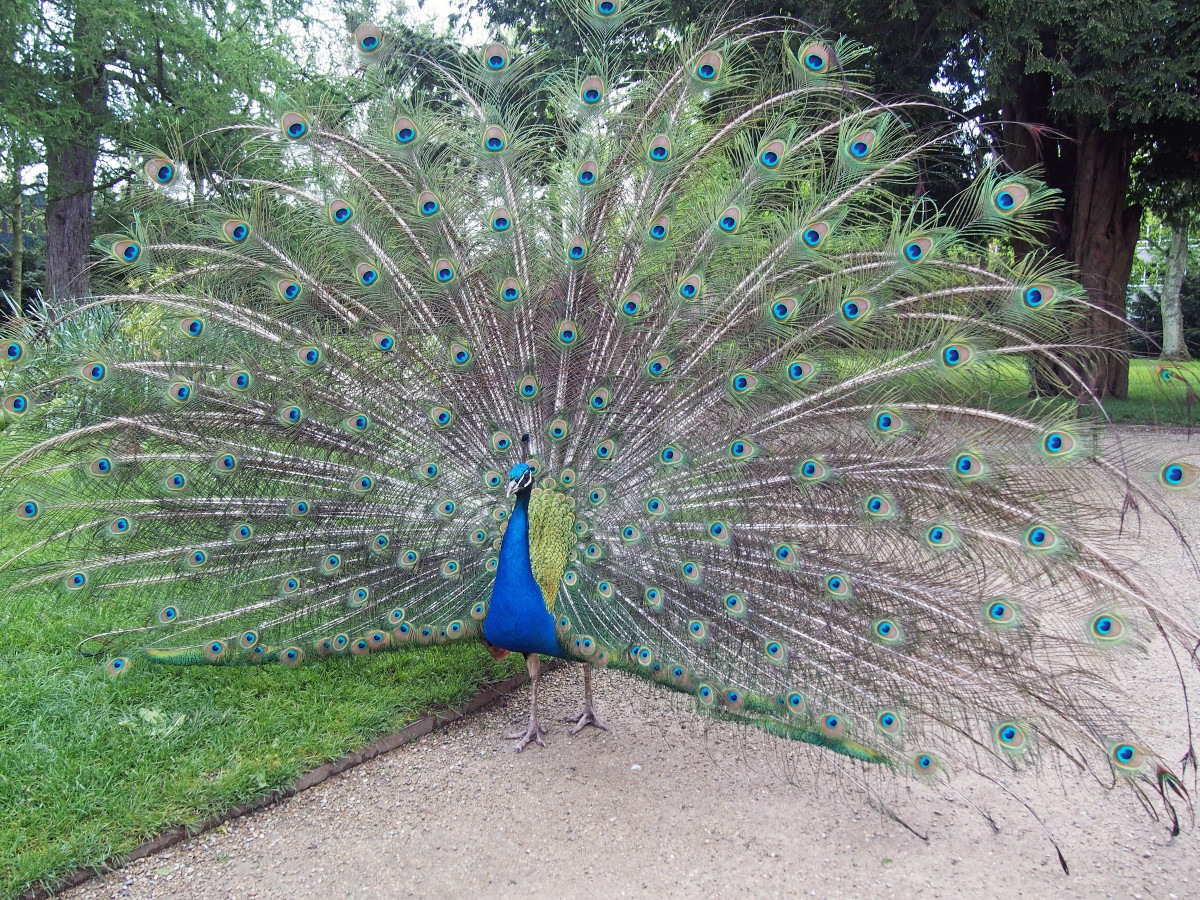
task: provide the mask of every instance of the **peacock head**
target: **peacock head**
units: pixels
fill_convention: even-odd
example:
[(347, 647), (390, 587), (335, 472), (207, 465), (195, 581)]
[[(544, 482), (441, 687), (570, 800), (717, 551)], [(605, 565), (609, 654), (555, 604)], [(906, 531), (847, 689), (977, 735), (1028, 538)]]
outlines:
[(506, 497), (531, 490), (534, 483), (534, 474), (532, 468), (525, 462), (517, 462), (509, 471), (509, 481), (506, 492)]

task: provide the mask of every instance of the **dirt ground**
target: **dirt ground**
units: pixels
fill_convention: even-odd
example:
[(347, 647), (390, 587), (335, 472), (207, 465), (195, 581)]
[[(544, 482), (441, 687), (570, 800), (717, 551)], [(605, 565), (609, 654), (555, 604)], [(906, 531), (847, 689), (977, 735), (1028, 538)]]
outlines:
[[(1050, 841), (1019, 805), (1004, 802), (998, 789), (966, 775), (953, 781), (957, 796), (944, 788), (899, 783), (890, 794), (925, 841), (870, 808), (827, 776), (820, 760), (786, 778), (780, 763), (798, 752), (794, 745), (729, 725), (698, 720), (675, 698), (652, 693), (620, 673), (601, 673), (596, 680), (598, 712), (611, 730), (570, 737), (557, 717), (576, 710), (581, 692), (581, 674), (568, 668), (545, 677), (542, 707), (551, 723), (547, 750), (534, 747), (516, 755), (501, 734), (525, 723), (528, 687), (472, 717), (326, 782), (317, 788), (73, 890), (66, 897), (459, 897), (475, 892), (498, 896), (560, 895), (581, 896), (1047, 896), (1180, 898), (1200, 896), (1200, 829), (1172, 839), (1165, 824), (1151, 821), (1125, 790), (1105, 791), (1096, 782), (1053, 769), (1023, 772), (1003, 779), (1016, 794), (1036, 799), (1072, 870), (1063, 874)], [(1143, 534), (1155, 563), (1200, 616), (1200, 586), (1160, 522)], [(1169, 696), (1170, 658), (1158, 653), (1137, 664), (1129, 678), (1155, 696)], [(1166, 750), (1182, 749), (1185, 723), (1180, 703), (1146, 711)], [(1196, 543), (1200, 545), (1200, 496), (1194, 492), (1174, 504)], [(964, 800), (995, 815), (998, 833)], [(1200, 451), (1199, 438), (1177, 447), (1194, 458)]]

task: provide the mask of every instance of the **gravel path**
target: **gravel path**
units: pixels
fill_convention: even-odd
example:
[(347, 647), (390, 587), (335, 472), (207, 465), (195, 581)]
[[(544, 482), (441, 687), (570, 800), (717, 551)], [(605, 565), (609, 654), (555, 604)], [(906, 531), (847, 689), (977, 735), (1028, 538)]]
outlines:
[[(528, 687), (472, 717), (328, 781), (315, 789), (71, 891), (66, 897), (360, 897), (564, 894), (584, 896), (953, 896), (974, 895), (1180, 898), (1200, 896), (1200, 841), (1195, 830), (1176, 839), (1138, 810), (1127, 790), (1109, 791), (1057, 769), (1025, 772), (1005, 782), (1019, 795), (1036, 796), (1072, 870), (1062, 873), (1051, 845), (1030, 817), (981, 780), (959, 776), (953, 786), (973, 803), (994, 813), (1001, 830), (995, 833), (965, 802), (939, 789), (901, 783), (892, 790), (911, 823), (929, 837), (920, 839), (839, 788), (817, 757), (788, 780), (780, 772), (786, 759), (811, 757), (806, 748), (692, 716), (676, 698), (652, 692), (621, 673), (604, 672), (595, 679), (599, 713), (611, 730), (569, 737), (567, 725), (552, 723), (545, 750), (533, 747), (517, 756), (500, 734), (525, 722)], [(1200, 611), (1200, 588), (1162, 523), (1151, 523), (1142, 537), (1173, 590), (1183, 592)], [(548, 718), (576, 711), (581, 689), (580, 673), (568, 668), (546, 676), (543, 705)], [(1162, 734), (1172, 753), (1183, 744), (1183, 711), (1174, 703), (1167, 709), (1147, 710), (1148, 730)], [(1137, 686), (1172, 678), (1169, 661), (1161, 655), (1134, 662), (1129, 678)], [(1200, 545), (1200, 497), (1194, 493), (1175, 502), (1176, 512)], [(1186, 447), (1191, 456), (1200, 452), (1199, 438)]]

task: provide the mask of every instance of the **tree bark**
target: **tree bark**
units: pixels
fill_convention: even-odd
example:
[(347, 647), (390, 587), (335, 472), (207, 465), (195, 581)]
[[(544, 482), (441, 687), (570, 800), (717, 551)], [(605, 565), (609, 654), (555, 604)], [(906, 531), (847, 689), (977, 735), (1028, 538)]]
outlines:
[(1191, 357), (1184, 339), (1183, 316), (1181, 302), (1182, 286), (1186, 273), (1188, 258), (1188, 224), (1186, 220), (1169, 223), (1170, 239), (1166, 260), (1166, 272), (1160, 298), (1163, 327), (1163, 336), (1161, 357), (1165, 360), (1189, 360)]
[(76, 4), (73, 40), (76, 47), (89, 49), (96, 55), (89, 59), (81, 53), (76, 57), (70, 86), (71, 98), (81, 113), (80, 121), (59, 123), (60, 131), (45, 135), (47, 176), (46, 241), (46, 296), (51, 306), (61, 306), (86, 295), (88, 288), (88, 258), (91, 240), (91, 217), (95, 170), (100, 147), (101, 122), (107, 111), (107, 82), (104, 61), (98, 58), (103, 35), (94, 33), (96, 29), (88, 13), (88, 4)]
[[(1069, 135), (1054, 130), (1051, 110), (1052, 84), (1048, 75), (1036, 74), (1019, 78), (1005, 113), (1015, 123), (1006, 127), (1004, 157), (1012, 168), (1020, 170), (1041, 164), (1047, 184), (1063, 192), (1064, 205), (1051, 216), (1047, 238), (1050, 246), (1074, 264), (1091, 306), (1086, 324), (1075, 337), (1090, 348), (1085, 359), (1078, 360), (1098, 398), (1127, 396), (1130, 341), (1126, 315), (1126, 293), (1136, 247), (1141, 210), (1128, 202), (1133, 137), (1129, 132), (1103, 130), (1088, 120), (1075, 120)], [(1036, 378), (1038, 392), (1081, 391), (1065, 379), (1040, 372)], [(1020, 245), (1015, 248), (1020, 255), (1034, 248)]]
[(17, 314), (23, 311), (23, 265), (24, 243), (23, 186), (22, 179), (23, 167), (14, 160), (12, 180), (13, 195), (12, 230), (11, 275), (10, 295), (15, 303)]

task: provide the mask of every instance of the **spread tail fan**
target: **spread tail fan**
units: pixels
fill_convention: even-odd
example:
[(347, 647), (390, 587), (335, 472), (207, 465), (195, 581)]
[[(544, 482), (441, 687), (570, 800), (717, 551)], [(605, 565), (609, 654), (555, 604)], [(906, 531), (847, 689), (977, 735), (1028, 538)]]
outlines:
[(1131, 650), (1164, 641), (1186, 660), (1197, 640), (1194, 617), (1117, 552), (1124, 514), (1133, 506), (1159, 513), (1164, 495), (1196, 489), (1200, 456), (1144, 460), (1065, 403), (1023, 397), (1032, 370), (1053, 373), (1063, 391), (1090, 400), (1081, 324), (1089, 303), (1061, 260), (1039, 253), (1012, 260), (1002, 241), (1033, 239), (1056, 198), (1032, 173), (990, 168), (944, 205), (913, 196), (920, 170), (954, 135), (910, 128), (904, 103), (875, 100), (855, 66), (862, 50), (773, 18), (692, 33), (645, 71), (630, 71), (603, 51), (612, 29), (638, 19), (632, 4), (600, 0), (577, 17), (590, 51), (572, 67), (549, 72), (542, 57), (497, 43), (451, 62), (391, 49), (378, 28), (356, 31), (371, 100), (350, 106), (296, 103), (224, 132), (241, 150), (196, 185), (182, 164), (153, 153), (130, 228), (97, 243), (117, 287), (52, 322), (17, 322), (3, 341), (4, 458), (0, 459), (0, 508), (17, 540), (0, 551), (2, 589), (74, 596), (81, 605), (134, 596), (147, 614), (84, 643), (115, 675), (163, 664), (299, 664), (404, 645), (484, 640), (496, 651), (540, 652), (622, 670), (695, 698), (698, 710), (822, 747), (872, 771), (948, 784), (956, 770), (992, 773), (1044, 759), (1121, 778), (1146, 797), (1179, 803), (1182, 783), (1128, 723), (1137, 700), (1116, 693), (1111, 672)]

